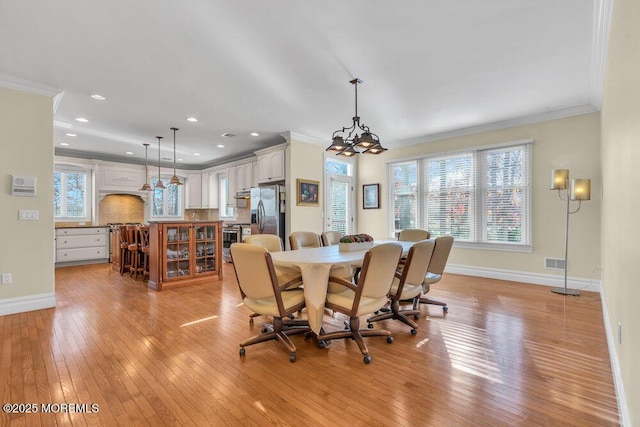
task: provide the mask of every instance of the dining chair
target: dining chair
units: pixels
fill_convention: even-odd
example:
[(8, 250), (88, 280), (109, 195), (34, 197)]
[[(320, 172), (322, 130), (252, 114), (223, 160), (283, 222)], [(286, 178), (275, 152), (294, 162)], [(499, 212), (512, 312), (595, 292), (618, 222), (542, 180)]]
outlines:
[(240, 356), (245, 356), (245, 347), (255, 344), (276, 339), (282, 343), (289, 351), (289, 360), (294, 363), (296, 359), (296, 347), (288, 336), (296, 334), (302, 334), (310, 331), (307, 319), (291, 319), (287, 317), (300, 310), (305, 306), (304, 294), (302, 289), (290, 289), (301, 284), (302, 280), (300, 276), (285, 282), (279, 282), (270, 253), (264, 248), (259, 246), (245, 243), (233, 243), (230, 248), (233, 265), (243, 302), (246, 307), (256, 313), (273, 317), (273, 324), (264, 323), (260, 334), (242, 341), (239, 352)]
[(309, 248), (321, 247), (320, 236), (314, 232), (302, 231), (297, 231), (291, 233), (289, 237), (290, 246), (292, 250), (296, 250), (300, 249)]
[(421, 295), (423, 282), (427, 273), (428, 266), (434, 250), (435, 240), (423, 240), (413, 245), (409, 250), (404, 267), (401, 271), (396, 271), (389, 295), (391, 301), (390, 306), (390, 311), (375, 315), (367, 319), (368, 327), (373, 329), (373, 322), (389, 319), (395, 319), (400, 321), (411, 327), (411, 334), (416, 336), (417, 330), (417, 324), (407, 316), (414, 315), (420, 315), (419, 308), (413, 308), (409, 310), (400, 310), (400, 302), (406, 300), (413, 300)]
[[(426, 294), (430, 291), (430, 286), (440, 281), (444, 272), (454, 239), (452, 236), (442, 236), (435, 239), (435, 245), (428, 269), (422, 285), (423, 293)], [(441, 306), (443, 307), (443, 311), (446, 315), (448, 311), (447, 303), (432, 299), (425, 296), (422, 296), (414, 299), (413, 309), (418, 309), (420, 304), (429, 304)], [(420, 316), (419, 313), (413, 316), (417, 319)]]
[(420, 229), (404, 229), (399, 232), (398, 241), (408, 241), (417, 242), (428, 239), (430, 238), (430, 234), (428, 231)]
[(342, 237), (342, 233), (339, 231), (324, 231), (321, 236), (323, 246), (327, 246), (336, 245), (338, 244), (341, 237)]
[(270, 252), (279, 252), (283, 250), (283, 246), (281, 238), (279, 236), (272, 234), (251, 234), (253, 235), (246, 236), (243, 241), (245, 243), (256, 245), (263, 247)]
[[(245, 243), (259, 246), (264, 248), (270, 253), (283, 251), (282, 239), (279, 236), (271, 234), (254, 234), (245, 237), (243, 241)], [(276, 268), (276, 273), (279, 277), (279, 281), (282, 280), (287, 281), (299, 276), (299, 272), (291, 271), (284, 271), (280, 268)], [(250, 326), (254, 324), (254, 318), (262, 315), (257, 313), (252, 313), (249, 317)]]
[(386, 336), (387, 342), (392, 344), (393, 340), (390, 331), (379, 329), (360, 329), (360, 316), (372, 313), (378, 310), (386, 304), (396, 268), (403, 249), (398, 243), (385, 243), (373, 247), (365, 254), (358, 284), (331, 275), (328, 282), (343, 285), (345, 290), (339, 293), (327, 293), (325, 306), (332, 310), (349, 316), (349, 323), (345, 322), (346, 330), (325, 333), (318, 336), (318, 341), (323, 342), (343, 338), (351, 338), (356, 342), (361, 352), (364, 356), (363, 361), (367, 364), (371, 362), (371, 357), (362, 337), (381, 336)]

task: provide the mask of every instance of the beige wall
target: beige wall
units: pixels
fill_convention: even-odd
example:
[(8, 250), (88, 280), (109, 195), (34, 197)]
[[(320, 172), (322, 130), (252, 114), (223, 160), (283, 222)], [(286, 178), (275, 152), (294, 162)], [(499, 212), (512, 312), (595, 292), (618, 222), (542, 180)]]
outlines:
[[(54, 287), (54, 240), (52, 187), (53, 189), (53, 110), (51, 98), (0, 87), (0, 127), (2, 131), (0, 166), (2, 185), (0, 193), (0, 222), (3, 227), (3, 242), (0, 246), (0, 273), (12, 273), (12, 284), (0, 286), (0, 315), (32, 309), (55, 306)], [(25, 197), (11, 196), (11, 174), (33, 176), (37, 179), (37, 197)], [(18, 210), (39, 210), (39, 220), (18, 220)]]
[(317, 207), (305, 206), (299, 206), (296, 204), (297, 198), (296, 179), (301, 179), (320, 181), (320, 194), (323, 195), (323, 165), (324, 147), (314, 144), (292, 140), (287, 149), (286, 162), (287, 180), (286, 178), (287, 198), (286, 213), (289, 219), (289, 229), (285, 231), (287, 236), (293, 231), (313, 231), (319, 234), (323, 231), (323, 219), (322, 215), (324, 202), (321, 198)]
[[(393, 148), (378, 156), (358, 156), (358, 231), (370, 234), (377, 238), (386, 238), (392, 235), (388, 222), (389, 207), (386, 162), (392, 160), (526, 139), (533, 139), (532, 160), (532, 222), (533, 253), (524, 253), (454, 248), (450, 258), (450, 263), (464, 266), (513, 271), (545, 275), (563, 275), (563, 271), (544, 269), (544, 257), (564, 258), (565, 204), (559, 200), (556, 192), (549, 190), (550, 170), (557, 168), (568, 168), (573, 178), (592, 178), (592, 200), (583, 204), (579, 213), (570, 217), (569, 277), (581, 279), (585, 283), (600, 280), (600, 218), (601, 184), (599, 159), (600, 143), (600, 125), (598, 113), (588, 114), (425, 143), (402, 148)], [(361, 184), (381, 183), (381, 210), (361, 210)]]
[[(640, 178), (640, 88), (640, 3), (636, 0), (616, 0), (614, 5), (606, 70), (602, 114), (602, 158), (603, 192), (602, 217), (603, 240), (602, 244), (603, 272), (602, 285), (607, 312), (608, 326), (617, 357), (614, 363), (614, 371), (621, 375), (628, 412), (622, 407), (623, 414), (628, 413), (630, 425), (640, 425), (640, 366), (637, 361), (640, 353), (640, 312), (636, 307), (640, 298), (639, 276), (635, 269), (640, 253), (640, 240), (637, 235), (640, 200), (624, 183), (632, 183)], [(622, 327), (621, 344), (618, 337), (618, 322)]]

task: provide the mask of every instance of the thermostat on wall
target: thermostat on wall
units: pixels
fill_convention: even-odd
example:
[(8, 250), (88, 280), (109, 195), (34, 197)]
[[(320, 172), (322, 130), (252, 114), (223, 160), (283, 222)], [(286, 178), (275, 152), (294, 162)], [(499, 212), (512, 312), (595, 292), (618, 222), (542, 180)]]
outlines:
[(12, 175), (12, 190), (11, 194), (17, 196), (36, 196), (36, 177), (30, 176), (24, 176)]

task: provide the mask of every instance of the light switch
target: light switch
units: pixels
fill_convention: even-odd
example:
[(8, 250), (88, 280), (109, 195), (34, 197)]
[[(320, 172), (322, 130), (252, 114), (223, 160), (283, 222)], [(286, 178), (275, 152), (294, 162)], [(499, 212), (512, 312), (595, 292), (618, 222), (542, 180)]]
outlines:
[(19, 219), (22, 220), (38, 220), (39, 218), (39, 210), (20, 210), (19, 213)]

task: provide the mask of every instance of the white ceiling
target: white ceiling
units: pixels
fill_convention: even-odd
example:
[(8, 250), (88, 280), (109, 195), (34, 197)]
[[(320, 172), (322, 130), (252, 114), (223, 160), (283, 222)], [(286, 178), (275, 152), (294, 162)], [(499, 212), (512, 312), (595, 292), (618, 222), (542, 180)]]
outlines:
[[(157, 159), (157, 135), (164, 136), (161, 157), (173, 161), (171, 126), (177, 127), (177, 153), (182, 169), (215, 165), (279, 142), (288, 132), (329, 145), (334, 130), (351, 124), (354, 108), (353, 77), (360, 77), (365, 82), (358, 87), (358, 114), (387, 147), (427, 140), (469, 128), (480, 129), (551, 114), (598, 110), (600, 101), (602, 48), (598, 11), (600, 0), (349, 0), (304, 1), (300, 0), (208, 0), (172, 1), (0, 0), (0, 82), (21, 79), (64, 90), (54, 115), (56, 153), (144, 163), (144, 143), (150, 143), (149, 160)], [(108, 98), (104, 102), (89, 98), (95, 92)], [(75, 117), (86, 117), (90, 123), (78, 123)], [(192, 116), (200, 120), (195, 124), (184, 120)], [(225, 132), (237, 135), (233, 138), (220, 137)]]

